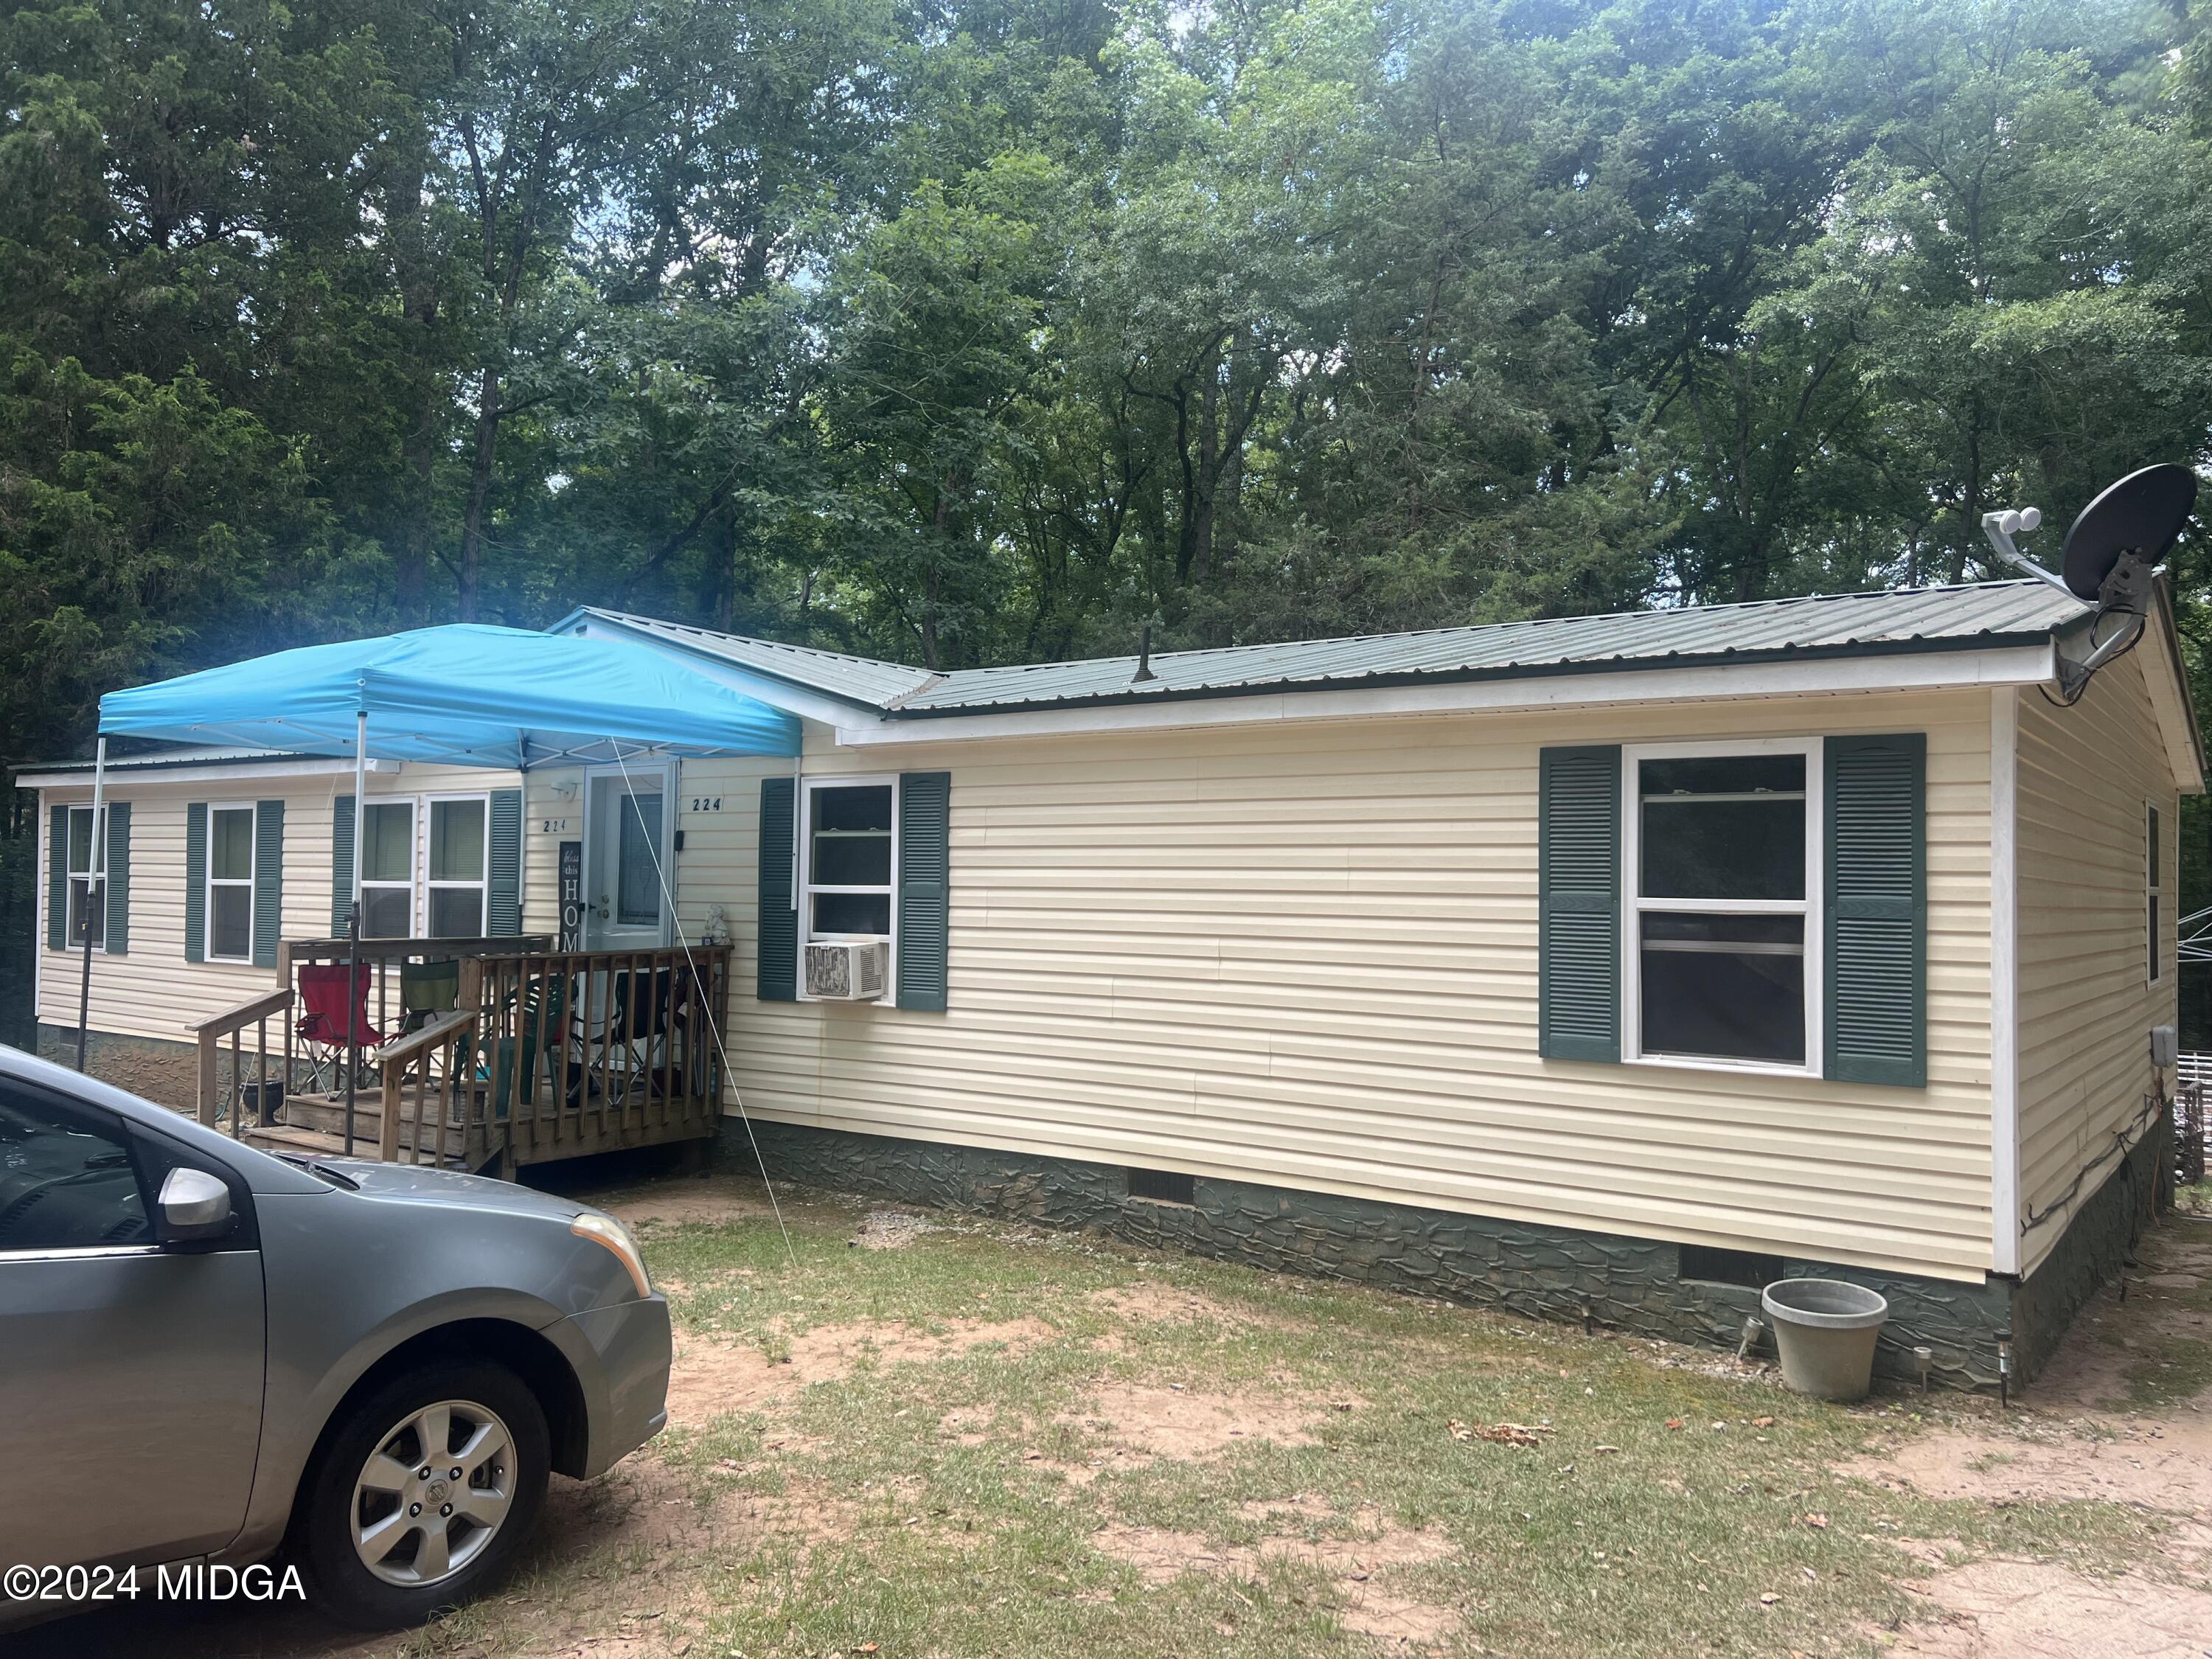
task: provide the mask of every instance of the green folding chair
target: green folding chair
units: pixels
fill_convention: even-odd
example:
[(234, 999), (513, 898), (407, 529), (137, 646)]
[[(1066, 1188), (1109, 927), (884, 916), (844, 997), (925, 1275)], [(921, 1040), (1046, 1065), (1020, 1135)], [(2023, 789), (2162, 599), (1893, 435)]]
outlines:
[(564, 974), (532, 976), (522, 986), (516, 1016), (516, 1035), (498, 1036), (490, 1046), (490, 1073), (495, 1118), (507, 1120), (517, 1097), (517, 1084), (534, 1082), (539, 1066), (550, 1061), (557, 1052), (568, 1002), (568, 980)]
[[(459, 978), (458, 960), (404, 962), (400, 964), (400, 997), (404, 1014), (396, 1036), (416, 1031), (457, 1009)], [(434, 1063), (450, 1087), (457, 1087), (470, 1068), (467, 1053), (460, 1043), (438, 1055)]]
[(459, 978), (458, 960), (419, 963), (402, 962), (400, 968), (400, 997), (404, 1015), (400, 1030), (410, 1033), (457, 1009)]

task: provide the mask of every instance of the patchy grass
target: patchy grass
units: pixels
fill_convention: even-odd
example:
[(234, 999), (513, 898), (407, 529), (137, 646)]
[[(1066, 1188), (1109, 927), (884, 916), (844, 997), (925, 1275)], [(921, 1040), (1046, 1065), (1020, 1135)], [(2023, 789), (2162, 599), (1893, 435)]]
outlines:
[(2131, 1338), (2131, 1352), (2124, 1370), (2129, 1405), (2142, 1410), (2189, 1400), (2212, 1388), (2212, 1277), (2203, 1277), (2193, 1286), (2185, 1282), (2197, 1274), (2166, 1275), (2171, 1283), (2148, 1283), (2135, 1294), (2160, 1297), (2173, 1304), (2151, 1335)]
[(111, 1626), (75, 1650), (376, 1655), (423, 1659), (586, 1653), (599, 1659), (853, 1655), (1128, 1659), (1245, 1649), (1275, 1656), (1504, 1652), (1531, 1659), (1606, 1656), (1865, 1654), (1931, 1607), (1897, 1582), (2029, 1560), (2100, 1584), (2155, 1557), (2176, 1518), (2130, 1504), (2002, 1495), (2014, 1443), (1974, 1446), (1982, 1492), (1939, 1501), (1893, 1480), (1884, 1453), (2001, 1426), (1983, 1402), (1910, 1395), (1846, 1409), (1801, 1401), (1723, 1356), (1566, 1330), (1353, 1287), (1317, 1284), (1015, 1226), (935, 1217), (924, 1227), (821, 1196), (786, 1200), (791, 1249), (757, 1203), (697, 1204), (661, 1188), (640, 1234), (678, 1316), (678, 1420), (657, 1443), (587, 1486), (557, 1481), (539, 1542), (501, 1594), (403, 1638), (286, 1633), (238, 1619), (133, 1647)]
[[(927, 1359), (857, 1360), (758, 1405), (673, 1429), (652, 1455), (702, 1516), (739, 1507), (772, 1523), (687, 1567), (694, 1605), (680, 1622), (696, 1652), (1121, 1656), (1213, 1651), (1231, 1640), (1289, 1655), (1424, 1647), (1533, 1656), (1863, 1650), (1868, 1632), (1911, 1617), (1899, 1540), (1942, 1540), (1948, 1557), (2046, 1556), (2097, 1574), (2140, 1558), (2160, 1522), (2112, 1504), (1936, 1503), (1832, 1473), (1866, 1449), (1972, 1406), (1827, 1407), (1779, 1394), (1763, 1378), (1641, 1341), (1581, 1336), (1356, 1288), (1321, 1285), (1010, 1227), (951, 1224), (879, 1251), (852, 1249), (862, 1212), (818, 1200), (787, 1206), (796, 1268), (772, 1224), (647, 1226), (653, 1271), (682, 1285), (677, 1308), (690, 1341), (726, 1341), (783, 1357), (809, 1332), (871, 1322), (951, 1338), (975, 1326), (1036, 1321), (1042, 1340), (937, 1347)], [(1148, 1401), (1182, 1402), (1182, 1443), (1129, 1417)], [(1536, 1431), (1534, 1449), (1478, 1438), (1473, 1427), (1507, 1422)]]

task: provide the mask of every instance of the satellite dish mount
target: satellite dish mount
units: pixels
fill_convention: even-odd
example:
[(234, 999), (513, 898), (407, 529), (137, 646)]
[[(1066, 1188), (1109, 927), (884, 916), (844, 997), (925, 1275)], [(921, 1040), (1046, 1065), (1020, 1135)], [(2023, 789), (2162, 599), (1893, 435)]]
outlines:
[[(2068, 532), (2062, 555), (2062, 575), (2035, 563), (2019, 550), (2013, 538), (2038, 529), (2042, 515), (2035, 507), (1990, 513), (1982, 519), (1983, 532), (2002, 561), (2096, 608), (2088, 635), (2092, 648), (2078, 659), (2060, 656), (2060, 690), (2070, 702), (2096, 672), (2136, 643), (2147, 623), (2164, 559), (2193, 510), (2198, 481), (2186, 466), (2164, 464), (2139, 470), (2110, 486), (2085, 508)], [(2133, 619), (2132, 624), (2103, 638), (2103, 620), (2109, 614)]]

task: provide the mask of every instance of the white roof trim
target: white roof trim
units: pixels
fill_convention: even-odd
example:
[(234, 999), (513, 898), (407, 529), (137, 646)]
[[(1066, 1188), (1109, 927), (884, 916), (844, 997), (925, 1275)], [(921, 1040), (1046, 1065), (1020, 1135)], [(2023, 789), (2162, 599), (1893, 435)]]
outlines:
[(2166, 584), (2161, 580), (2158, 589), (2158, 614), (2145, 622), (2146, 644), (2156, 653), (2158, 667), (2146, 666), (2145, 678), (2159, 726), (2160, 738), (2179, 793), (2203, 794), (2206, 787), (2203, 762), (2187, 696), (2185, 668), (2174, 656), (2175, 636)]
[[(351, 758), (311, 757), (226, 763), (149, 765), (144, 757), (133, 757), (135, 762), (111, 762), (105, 770), (107, 787), (233, 782), (352, 775), (356, 765)], [(15, 785), (25, 789), (89, 788), (93, 781), (94, 767), (89, 763), (18, 774)], [(391, 775), (401, 771), (402, 762), (373, 759), (366, 762), (366, 770), (373, 775)]]
[(601, 616), (586, 613), (568, 630), (573, 635), (587, 638), (613, 639), (641, 645), (679, 659), (684, 667), (703, 678), (816, 723), (830, 726), (867, 716), (852, 702), (811, 691), (768, 675), (753, 672), (706, 652)]

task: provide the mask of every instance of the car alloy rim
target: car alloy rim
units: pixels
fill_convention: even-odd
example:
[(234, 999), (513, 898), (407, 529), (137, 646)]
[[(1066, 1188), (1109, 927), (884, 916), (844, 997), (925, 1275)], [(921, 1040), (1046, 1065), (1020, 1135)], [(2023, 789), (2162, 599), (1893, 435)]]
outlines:
[(515, 1455), (512, 1436), (498, 1415), (474, 1401), (447, 1401), (423, 1407), (389, 1430), (367, 1460), (356, 1481), (351, 1516), (356, 1550), (368, 1571), (386, 1583), (411, 1588), (436, 1584), (463, 1571), (489, 1547), (506, 1521), (515, 1490)]

